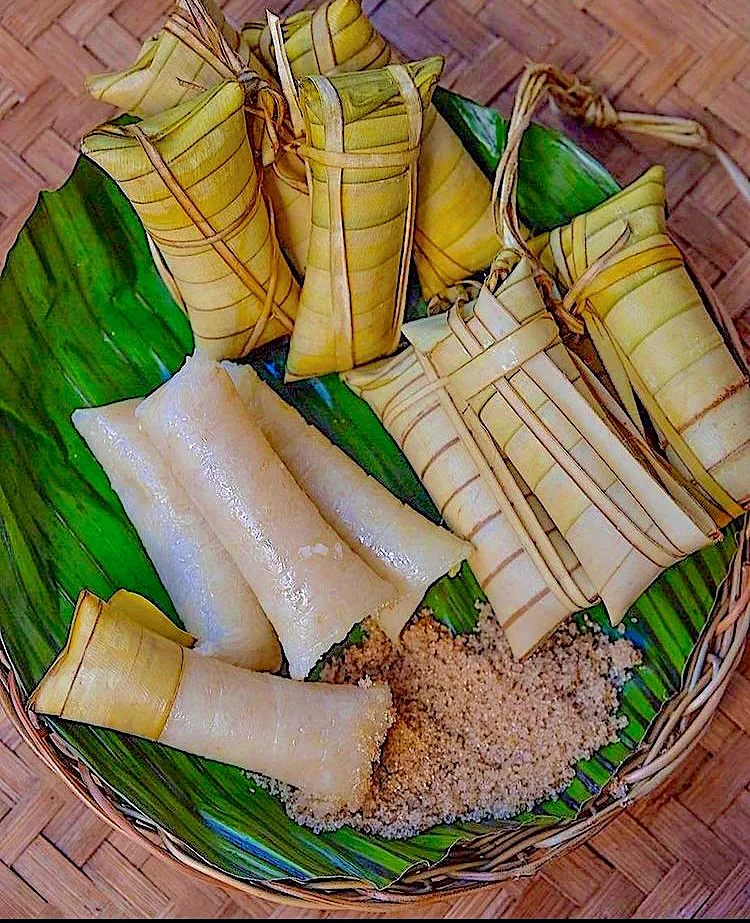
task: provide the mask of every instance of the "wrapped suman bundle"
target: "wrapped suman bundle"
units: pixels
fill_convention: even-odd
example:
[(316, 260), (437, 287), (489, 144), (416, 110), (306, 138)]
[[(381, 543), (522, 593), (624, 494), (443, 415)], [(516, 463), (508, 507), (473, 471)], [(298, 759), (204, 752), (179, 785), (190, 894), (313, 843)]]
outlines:
[(199, 654), (189, 648), (189, 639), (157, 610), (122, 609), (116, 594), (108, 604), (84, 590), (78, 600), (65, 647), (30, 698), (30, 705), (36, 712), (113, 729), (263, 774), (299, 787), (329, 803), (356, 809), (369, 789), (372, 766), (392, 720), (390, 691), (384, 686), (363, 687), (299, 682), (267, 674), (257, 673)]
[[(274, 209), (276, 233), (283, 249), (296, 269), (303, 274), (309, 237), (310, 208), (304, 165), (293, 149), (281, 145), (274, 129), (274, 145), (269, 144), (266, 119), (275, 116), (272, 96), (278, 91), (271, 73), (234, 31), (214, 4), (205, 0), (178, 0), (159, 33), (145, 43), (137, 60), (123, 71), (91, 76), (85, 83), (93, 96), (131, 114), (145, 118), (160, 114), (224, 80), (239, 80), (246, 91), (246, 110), (250, 131), (250, 140), (258, 167), (262, 166), (261, 183)], [(171, 291), (172, 286), (168, 267), (161, 265), (158, 249), (153, 255)]]
[(663, 569), (718, 536), (711, 520), (662, 465), (660, 469), (643, 441), (641, 457), (633, 450), (635, 436), (629, 432), (627, 445), (615, 423), (607, 419), (606, 406), (592, 394), (558, 337), (557, 325), (545, 307), (525, 259), (520, 261), (494, 292), (485, 285), (467, 320), (462, 307), (406, 325), (404, 332), (414, 345), (395, 359), (346, 374), (345, 380), (376, 412), (404, 452), (453, 531), (472, 542), (476, 550), (469, 561), (496, 612), (516, 656), (525, 656), (569, 614), (602, 597), (614, 624)]
[(85, 136), (82, 151), (111, 175), (134, 206), (146, 230), (161, 252), (187, 309), (197, 344), (214, 358), (235, 358), (292, 330), (300, 290), (280, 250), (261, 189), (249, 143), (244, 111), (245, 93), (238, 81), (225, 81), (168, 111), (133, 125), (105, 124)]
[[(142, 118), (153, 116), (173, 107), (219, 82), (239, 76), (230, 65), (230, 57), (222, 55), (219, 45), (222, 39), (226, 42), (228, 51), (237, 55), (243, 66), (255, 71), (261, 76), (269, 74), (267, 70), (244, 43), (240, 43), (239, 35), (226, 21), (222, 12), (212, 0), (177, 0), (159, 33), (145, 41), (135, 62), (125, 70), (87, 76), (85, 86), (94, 98)], [(207, 25), (202, 34), (196, 16), (196, 12)]]
[(434, 386), (419, 360), (416, 350), (411, 346), (394, 357), (344, 374), (343, 379), (375, 412), (408, 459), (450, 529), (473, 545), (467, 561), (495, 611), (516, 657), (526, 656), (571, 613), (592, 604), (597, 598), (573, 551), (546, 516), (535, 519), (541, 527), (529, 537), (510, 497), (523, 509), (524, 494), (530, 493), (520, 483), (520, 476), (510, 468), (508, 481), (503, 484), (473, 440), (462, 440), (457, 431), (458, 414), (445, 393)]
[(442, 70), (442, 58), (434, 57), (421, 62), (332, 77), (304, 77), (298, 88), (307, 142), (300, 150), (308, 164), (312, 183), (312, 227), (304, 285), (287, 361), (286, 379), (291, 380), (349, 369), (393, 352), (398, 343), (405, 308), (417, 188), (417, 163), (421, 141), (424, 110), (430, 105), (431, 93)]
[[(466, 438), (473, 438), (494, 468), (510, 461), (573, 550), (615, 625), (620, 622), (633, 602), (665, 568), (720, 536), (711, 519), (662, 465), (658, 469), (646, 443), (632, 434), (625, 442), (621, 429), (607, 420), (604, 406), (591, 394), (559, 338), (555, 321), (545, 308), (526, 259), (521, 259), (505, 280), (496, 287), (487, 282), (467, 317), (459, 304), (446, 313), (411, 323), (404, 328), (430, 378), (440, 381), (464, 422)], [(533, 521), (528, 509), (523, 521)]]
[[(426, 298), (488, 266), (498, 251), (493, 219), (491, 185), (442, 116), (431, 106), (425, 113), (422, 152), (419, 164), (419, 179), (413, 253), (423, 291)], [(329, 0), (314, 10), (303, 10), (287, 18), (282, 25), (284, 48), (293, 76), (298, 80), (306, 76), (320, 74), (326, 76), (383, 67), (399, 58), (363, 12), (360, 0)], [(242, 38), (271, 70), (276, 67), (271, 31), (266, 23), (249, 23), (242, 28)]]
[(531, 240), (529, 247), (564, 290), (576, 288), (581, 317), (625, 408), (636, 422), (640, 422), (635, 393), (662, 438), (711, 505), (723, 514), (723, 522), (740, 514), (750, 503), (750, 387), (747, 374), (738, 364), (707, 311), (678, 250), (666, 233), (664, 171), (657, 165), (617, 195), (565, 226)]

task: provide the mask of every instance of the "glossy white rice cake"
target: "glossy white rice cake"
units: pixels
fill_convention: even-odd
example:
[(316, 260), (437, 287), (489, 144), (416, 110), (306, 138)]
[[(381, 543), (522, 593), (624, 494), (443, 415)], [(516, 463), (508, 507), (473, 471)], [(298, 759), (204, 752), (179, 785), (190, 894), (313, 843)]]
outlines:
[(245, 405), (273, 448), (331, 526), (372, 569), (396, 588), (399, 596), (379, 614), (380, 624), (392, 640), (397, 641), (401, 631), (421, 602), (430, 586), (447, 573), (455, 572), (472, 551), (471, 545), (436, 525), (399, 500), (289, 405), (258, 377), (251, 367), (226, 362), (222, 365), (227, 369)]
[(278, 640), (255, 595), (224, 547), (149, 438), (139, 427), (134, 413), (140, 399), (133, 399), (95, 408), (78, 409), (72, 416), (73, 423), (99, 462), (121, 502), (175, 607), (187, 629), (199, 639), (196, 651), (252, 669), (275, 671), (281, 666), (281, 651)]
[(169, 463), (175, 476), (187, 489), (260, 601), (281, 642), (293, 678), (303, 678), (332, 645), (344, 639), (353, 625), (370, 616), (376, 616), (395, 596), (394, 588), (379, 577), (333, 530), (274, 451), (246, 409), (227, 372), (200, 352), (187, 360), (182, 369), (141, 404), (137, 411), (138, 421)]

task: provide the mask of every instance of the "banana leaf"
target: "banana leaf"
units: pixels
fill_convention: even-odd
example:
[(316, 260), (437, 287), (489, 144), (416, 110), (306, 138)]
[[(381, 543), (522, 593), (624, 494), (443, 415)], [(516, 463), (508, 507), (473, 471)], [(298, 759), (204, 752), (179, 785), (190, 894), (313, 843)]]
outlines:
[[(143, 593), (176, 619), (172, 605), (107, 479), (69, 421), (73, 409), (146, 394), (176, 371), (192, 347), (189, 325), (155, 271), (139, 220), (114, 183), (83, 158), (62, 190), (43, 194), (9, 256), (0, 284), (0, 637), (24, 691), (31, 692), (64, 643), (78, 590), (85, 586), (104, 599), (121, 586)], [(386, 887), (414, 865), (439, 862), (452, 845), (497, 828), (497, 823), (445, 825), (404, 841), (387, 841), (346, 829), (319, 836), (289, 820), (277, 800), (256, 786), (239, 770), (108, 731), (57, 721), (53, 726), (124, 803), (182, 841), (191, 852), (227, 874), (246, 879), (296, 879), (344, 876)], [(513, 820), (517, 824), (546, 824), (573, 817), (639, 743), (664, 702), (679, 689), (683, 668), (703, 627), (736, 546), (731, 530), (723, 542), (672, 568), (637, 602), (625, 620), (625, 633), (643, 654), (643, 662), (623, 692), (622, 712), (628, 719), (618, 741), (576, 767), (576, 778), (560, 796)], [(292, 404), (393, 492), (434, 520), (438, 514), (408, 464), (367, 406), (333, 376), (283, 386), (285, 346), (271, 345), (253, 356), (252, 365)], [(535, 126), (524, 141), (519, 192), (521, 216), (535, 231), (563, 223), (617, 191), (618, 185), (597, 162), (559, 134)], [(442, 90), (435, 101), (481, 167), (490, 175), (504, 146), (505, 122), (497, 113)], [(466, 566), (458, 578), (443, 580), (430, 590), (426, 602), (454, 632), (472, 631), (480, 591)], [(409, 317), (425, 312), (417, 282), (410, 286)], [(588, 615), (609, 632), (607, 617), (599, 606)]]

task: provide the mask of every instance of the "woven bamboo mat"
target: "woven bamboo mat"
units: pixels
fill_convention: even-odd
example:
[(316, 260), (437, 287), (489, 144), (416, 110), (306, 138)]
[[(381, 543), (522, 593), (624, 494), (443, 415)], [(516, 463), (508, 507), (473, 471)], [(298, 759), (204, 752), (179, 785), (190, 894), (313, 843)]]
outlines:
[[(409, 55), (446, 54), (446, 85), (508, 113), (515, 80), (526, 59), (545, 60), (582, 73), (610, 91), (621, 108), (689, 115), (705, 122), (722, 145), (750, 173), (750, 0), (365, 0), (378, 26)], [(675, 778), (651, 798), (616, 820), (603, 833), (535, 878), (420, 908), (422, 917), (749, 917), (750, 901), (750, 655), (746, 657), (705, 737)], [(285, 909), (197, 884), (106, 827), (47, 771), (20, 740), (8, 721), (0, 722), (0, 917), (267, 917), (328, 916)], [(0, 261), (32, 208), (39, 189), (60, 186), (73, 165), (81, 133), (109, 115), (107, 108), (88, 99), (82, 90), (82, 75), (124, 65), (134, 57), (142, 40), (156, 29), (171, 0), (0, 0)], [(656, 159), (666, 163), (672, 229), (727, 305), (750, 345), (750, 210), (718, 167), (702, 155), (602, 134), (583, 134), (565, 126), (625, 183)], [(230, 0), (222, 4), (235, 23), (263, 14), (263, 0)], [(277, 11), (294, 11), (310, 0), (275, 1)]]

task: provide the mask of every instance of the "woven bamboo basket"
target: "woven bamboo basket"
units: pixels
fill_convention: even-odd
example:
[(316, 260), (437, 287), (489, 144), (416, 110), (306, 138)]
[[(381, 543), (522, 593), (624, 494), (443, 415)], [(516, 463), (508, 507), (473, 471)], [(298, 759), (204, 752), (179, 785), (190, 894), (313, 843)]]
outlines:
[[(738, 537), (738, 548), (711, 614), (685, 668), (679, 692), (662, 709), (636, 751), (622, 765), (603, 790), (588, 803), (575, 820), (541, 828), (510, 827), (474, 839), (453, 849), (441, 863), (407, 873), (391, 887), (382, 890), (357, 879), (323, 879), (302, 883), (282, 880), (250, 881), (233, 878), (213, 868), (185, 844), (122, 801), (102, 780), (93, 774), (76, 752), (28, 708), (15, 670), (0, 648), (0, 698), (13, 723), (29, 746), (66, 785), (103, 820), (156, 855), (196, 879), (283, 904), (323, 910), (356, 908), (385, 913), (392, 907), (450, 897), (515, 878), (532, 876), (550, 861), (587, 842), (620, 813), (655, 790), (678, 769), (706, 731), (744, 651), (750, 625), (750, 520), (747, 516)], [(691, 266), (712, 315), (728, 340), (739, 351), (742, 346), (735, 328), (708, 285)]]
[(93, 775), (75, 752), (27, 709), (12, 665), (0, 656), (0, 697), (17, 730), (34, 751), (102, 820), (180, 870), (201, 881), (232, 888), (248, 895), (290, 905), (326, 910), (346, 908), (385, 912), (394, 906), (456, 896), (481, 887), (535, 874), (544, 864), (586, 842), (626, 808), (649, 794), (677, 770), (707, 729), (733, 673), (742, 656), (750, 625), (750, 523), (744, 522), (738, 551), (713, 611), (687, 665), (680, 692), (664, 707), (637, 751), (625, 762), (604, 790), (589, 803), (574, 822), (540, 829), (508, 829), (475, 839), (470, 845), (456, 847), (439, 865), (411, 872), (385, 891), (356, 880), (323, 880), (300, 884), (288, 881), (241, 881), (214, 870), (178, 840), (120, 801), (102, 780)]
[[(24, 740), (51, 770), (104, 821), (151, 852), (199, 881), (216, 884), (254, 897), (310, 909), (329, 910), (342, 909), (386, 912), (395, 907), (455, 896), (512, 879), (532, 876), (550, 861), (588, 841), (625, 809), (647, 796), (678, 770), (705, 733), (744, 651), (750, 625), (750, 513), (738, 531), (738, 547), (710, 615), (684, 669), (680, 689), (661, 709), (640, 745), (620, 767), (599, 794), (592, 797), (574, 819), (540, 827), (509, 825), (455, 846), (440, 863), (411, 870), (389, 887), (381, 890), (366, 881), (342, 878), (315, 879), (304, 883), (288, 880), (246, 880), (232, 877), (211, 866), (189, 846), (128, 804), (87, 766), (78, 753), (43, 720), (28, 710), (20, 678), (0, 645), (0, 700)], [(746, 369), (745, 350), (731, 319), (693, 265), (690, 270), (718, 327)]]

